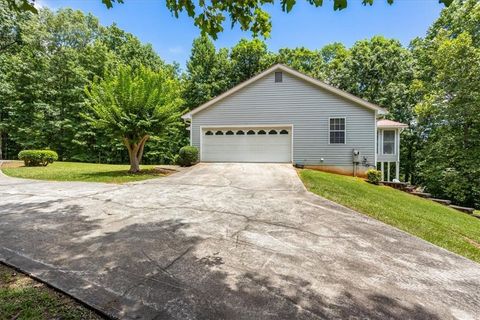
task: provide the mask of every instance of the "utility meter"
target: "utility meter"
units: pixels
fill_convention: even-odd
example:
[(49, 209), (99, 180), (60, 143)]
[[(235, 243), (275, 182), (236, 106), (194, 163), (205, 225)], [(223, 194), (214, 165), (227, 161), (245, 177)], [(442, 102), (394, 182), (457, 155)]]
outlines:
[(353, 162), (356, 163), (360, 163), (361, 159), (360, 151), (358, 150), (353, 149), (352, 154), (353, 158)]

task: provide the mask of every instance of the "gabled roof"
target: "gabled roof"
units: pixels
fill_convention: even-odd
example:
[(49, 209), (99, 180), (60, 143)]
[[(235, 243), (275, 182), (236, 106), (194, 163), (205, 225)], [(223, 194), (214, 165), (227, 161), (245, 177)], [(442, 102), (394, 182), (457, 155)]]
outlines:
[(183, 119), (189, 119), (192, 115), (201, 111), (211, 106), (256, 81), (275, 71), (281, 71), (287, 73), (303, 80), (319, 87), (323, 89), (346, 99), (366, 108), (377, 111), (380, 114), (388, 114), (387, 110), (379, 106), (369, 102), (349, 93), (334, 87), (297, 71), (282, 64), (277, 64), (273, 66), (255, 76), (241, 83), (220, 95), (194, 109), (182, 116)]
[(407, 128), (408, 126), (409, 125), (398, 122), (390, 120), (384, 119), (377, 121), (377, 127), (380, 128)]

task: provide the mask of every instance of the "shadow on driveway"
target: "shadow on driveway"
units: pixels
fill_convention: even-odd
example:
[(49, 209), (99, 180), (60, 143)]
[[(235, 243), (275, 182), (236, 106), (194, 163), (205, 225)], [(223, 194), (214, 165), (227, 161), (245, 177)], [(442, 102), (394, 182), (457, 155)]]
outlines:
[(109, 315), (121, 318), (198, 319), (315, 319), (325, 318), (391, 319), (438, 319), (437, 315), (418, 305), (406, 306), (399, 300), (374, 292), (361, 296), (351, 293), (345, 288), (336, 300), (327, 299), (311, 288), (311, 283), (305, 279), (283, 275), (276, 275), (275, 279), (253, 272), (235, 272), (234, 280), (221, 267), (226, 263), (218, 251), (202, 257), (195, 256), (196, 247), (206, 239), (188, 235), (184, 230), (189, 228), (189, 224), (177, 219), (171, 219), (160, 222), (128, 225), (115, 232), (107, 232), (98, 236), (90, 236), (101, 228), (103, 217), (95, 218), (82, 215), (82, 206), (69, 204), (62, 199), (18, 205), (14, 202), (0, 206), (2, 247), (11, 249), (1, 251), (0, 257), (11, 264), (26, 257), (32, 261), (21, 268), (76, 297)]

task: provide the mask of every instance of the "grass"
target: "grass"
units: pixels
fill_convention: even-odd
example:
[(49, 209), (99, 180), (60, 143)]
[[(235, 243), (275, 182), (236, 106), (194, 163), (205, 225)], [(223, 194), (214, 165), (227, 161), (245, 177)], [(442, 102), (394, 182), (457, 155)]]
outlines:
[(156, 170), (154, 165), (141, 165), (142, 171), (134, 174), (128, 173), (129, 165), (94, 164), (90, 163), (66, 162), (55, 162), (45, 167), (25, 167), (22, 162), (13, 162), (5, 164), (2, 168), (3, 173), (9, 176), (21, 178), (60, 181), (78, 181), (93, 182), (116, 183), (122, 183), (145, 180), (164, 175)]
[(299, 174), (305, 185), (310, 191), (321, 196), (391, 225), (446, 249), (480, 263), (480, 219), (468, 215), (429, 200), (423, 199), (389, 187), (372, 185), (359, 178), (344, 176), (311, 170), (300, 170)]
[(0, 319), (61, 319), (70, 320), (82, 319), (95, 320), (103, 318), (70, 298), (36, 281), (31, 278), (16, 271), (0, 263)]

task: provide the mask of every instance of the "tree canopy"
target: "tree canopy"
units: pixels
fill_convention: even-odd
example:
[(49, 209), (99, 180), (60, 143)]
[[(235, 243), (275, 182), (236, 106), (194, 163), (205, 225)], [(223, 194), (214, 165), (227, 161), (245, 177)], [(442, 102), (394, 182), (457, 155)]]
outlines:
[[(223, 25), (228, 17), (232, 27), (238, 24), (243, 31), (249, 31), (255, 36), (269, 37), (272, 28), (271, 17), (264, 7), (275, 4), (275, 0), (254, 0), (232, 1), (210, 0), (194, 1), (196, 0), (166, 0), (166, 7), (177, 19), (183, 11), (192, 18), (194, 25), (198, 27), (203, 33), (207, 34), (216, 39), (218, 34), (224, 30)], [(10, 8), (17, 11), (28, 11), (36, 13), (35, 0), (6, 0)], [(297, 2), (296, 0), (280, 0), (281, 10), (288, 13), (293, 9)], [(348, 4), (348, 0), (332, 0), (333, 10), (341, 10), (347, 8)], [(107, 8), (111, 8), (115, 4), (120, 4), (125, 2), (125, 0), (100, 0)], [(324, 5), (324, 0), (306, 0), (307, 3), (315, 7), (320, 7)], [(362, 0), (363, 5), (373, 5), (374, 0)], [(437, 0), (447, 6), (454, 0)], [(395, 0), (385, 0), (387, 3), (392, 4)]]

